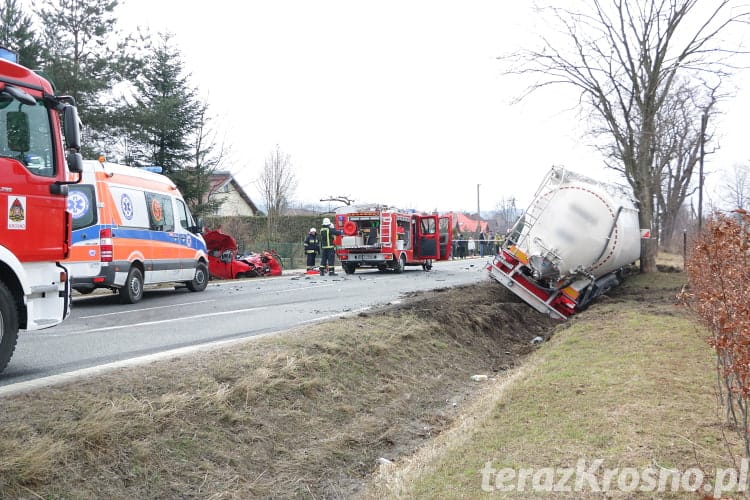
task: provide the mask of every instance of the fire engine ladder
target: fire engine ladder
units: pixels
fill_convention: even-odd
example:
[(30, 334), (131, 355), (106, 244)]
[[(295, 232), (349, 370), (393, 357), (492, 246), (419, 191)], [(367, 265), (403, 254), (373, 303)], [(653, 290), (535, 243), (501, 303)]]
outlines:
[(380, 240), (381, 246), (390, 246), (389, 243), (391, 240), (392, 222), (392, 218), (391, 214), (386, 214), (381, 214), (380, 235)]

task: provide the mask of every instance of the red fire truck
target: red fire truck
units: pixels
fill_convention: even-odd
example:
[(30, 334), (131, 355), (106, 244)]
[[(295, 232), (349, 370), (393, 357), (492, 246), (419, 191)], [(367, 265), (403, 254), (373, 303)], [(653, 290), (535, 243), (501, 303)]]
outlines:
[(452, 223), (450, 215), (425, 214), (379, 206), (347, 207), (338, 208), (335, 218), (335, 226), (345, 234), (337, 238), (337, 255), (345, 272), (352, 275), (358, 267), (374, 267), (382, 271), (389, 269), (399, 273), (403, 272), (406, 266), (421, 266), (426, 271), (431, 270), (434, 260), (447, 260), (450, 256), (452, 244)]
[(36, 330), (56, 325), (70, 314), (70, 288), (67, 269), (59, 263), (67, 256), (71, 239), (71, 216), (67, 209), (68, 184), (75, 182), (70, 173), (81, 173), (80, 136), (78, 113), (71, 97), (55, 96), (51, 84), (37, 74), (15, 63), (14, 52), (0, 48), (0, 172), (0, 205), (4, 211), (0, 225), (0, 372), (6, 367), (15, 349), (19, 329)]

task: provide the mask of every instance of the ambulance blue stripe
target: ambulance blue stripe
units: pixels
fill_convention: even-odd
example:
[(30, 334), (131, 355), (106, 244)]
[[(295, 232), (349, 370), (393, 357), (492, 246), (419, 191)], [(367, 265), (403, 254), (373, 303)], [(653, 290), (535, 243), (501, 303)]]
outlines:
[(120, 238), (125, 238), (139, 240), (145, 240), (176, 244), (180, 244), (198, 250), (208, 251), (205, 244), (191, 233), (166, 232), (140, 228), (129, 228), (107, 225), (95, 225), (80, 229), (72, 231), (72, 243), (74, 244), (90, 240), (98, 239), (101, 229), (111, 228), (113, 239)]

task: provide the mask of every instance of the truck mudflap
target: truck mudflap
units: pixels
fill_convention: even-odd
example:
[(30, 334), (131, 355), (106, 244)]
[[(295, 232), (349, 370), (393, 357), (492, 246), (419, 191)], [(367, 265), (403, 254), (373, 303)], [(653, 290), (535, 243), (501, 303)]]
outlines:
[(487, 269), (490, 276), (533, 308), (539, 312), (546, 314), (553, 319), (564, 320), (575, 312), (575, 301), (568, 297), (560, 290), (551, 290), (536, 285), (521, 272), (523, 264), (513, 256), (504, 251), (494, 257), (493, 261), (487, 265)]
[[(27, 274), (30, 284), (23, 295), (23, 302), (26, 310), (25, 321), (21, 321), (22, 329), (30, 331), (47, 328), (57, 325), (70, 315), (70, 290), (69, 276), (65, 267), (55, 263), (35, 263), (26, 265)], [(60, 278), (52, 282), (44, 282), (45, 277), (49, 278), (55, 274)]]

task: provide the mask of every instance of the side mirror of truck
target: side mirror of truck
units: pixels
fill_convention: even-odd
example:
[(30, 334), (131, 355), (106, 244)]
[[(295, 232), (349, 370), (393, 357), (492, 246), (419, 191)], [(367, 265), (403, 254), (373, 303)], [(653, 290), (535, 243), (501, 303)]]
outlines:
[(73, 173), (81, 173), (83, 170), (83, 161), (81, 153), (71, 151), (67, 154), (66, 161), (68, 166), (68, 170)]
[(194, 234), (201, 234), (203, 231), (204, 226), (204, 222), (202, 218), (198, 218), (195, 223), (195, 225), (188, 228), (189, 231)]
[(80, 121), (76, 106), (66, 105), (63, 109), (62, 117), (63, 119), (63, 130), (67, 148), (77, 151), (80, 151), (81, 144), (80, 135)]

